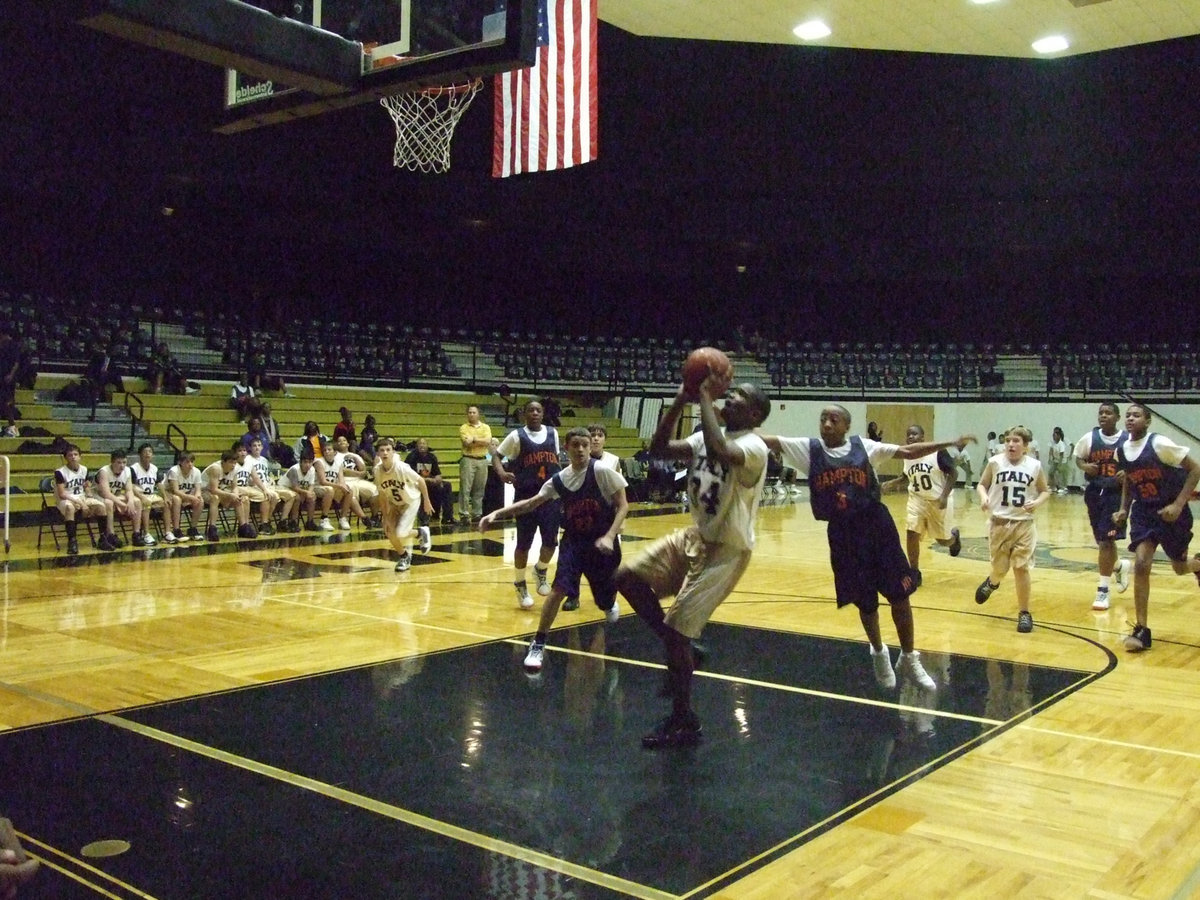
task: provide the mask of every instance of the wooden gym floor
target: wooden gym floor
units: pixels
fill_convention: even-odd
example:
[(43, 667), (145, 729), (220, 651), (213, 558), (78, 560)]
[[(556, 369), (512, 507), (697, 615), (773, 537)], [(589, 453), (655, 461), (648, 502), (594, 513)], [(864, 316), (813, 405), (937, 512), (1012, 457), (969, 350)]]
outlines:
[[(1038, 514), (1041, 544), (1034, 578), (1034, 633), (1017, 635), (1011, 579), (982, 607), (972, 597), (987, 570), (986, 521), (958, 490), (963, 555), (922, 548), (923, 587), (914, 597), (918, 644), (940, 689), (930, 696), (907, 684), (889, 693), (877, 689), (856, 613), (835, 610), (824, 535), (804, 500), (777, 498), (759, 513), (759, 545), (750, 569), (704, 635), (712, 656), (694, 691), (706, 738), (694, 751), (645, 752), (638, 738), (664, 711), (657, 643), (632, 613), (607, 628), (585, 589), (580, 611), (560, 614), (543, 675), (530, 680), (520, 665), (537, 612), (518, 609), (511, 585), (512, 532), (435, 531), (433, 551), (400, 575), (377, 531), (294, 536), (77, 556), (37, 555), (28, 530), (18, 530), (4, 572), (0, 634), (0, 808), (43, 864), (29, 897), (277, 898), (948, 897), (1177, 898), (1200, 892), (1200, 631), (1197, 584), (1159, 563), (1151, 580), (1152, 650), (1135, 656), (1120, 649), (1133, 589), (1094, 614), (1095, 554), (1080, 496), (1057, 496)], [(687, 520), (679, 508), (644, 506), (626, 524), (625, 554)], [(884, 613), (884, 634), (895, 652), (894, 629)], [(899, 517), (903, 496), (886, 501)]]

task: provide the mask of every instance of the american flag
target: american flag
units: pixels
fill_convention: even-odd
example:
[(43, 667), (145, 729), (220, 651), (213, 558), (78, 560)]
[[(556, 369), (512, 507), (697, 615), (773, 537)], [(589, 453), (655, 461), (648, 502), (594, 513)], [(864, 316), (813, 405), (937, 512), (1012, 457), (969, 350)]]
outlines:
[(495, 76), (493, 167), (493, 177), (566, 168), (594, 160), (597, 155), (597, 0), (538, 0), (538, 35), (535, 65)]

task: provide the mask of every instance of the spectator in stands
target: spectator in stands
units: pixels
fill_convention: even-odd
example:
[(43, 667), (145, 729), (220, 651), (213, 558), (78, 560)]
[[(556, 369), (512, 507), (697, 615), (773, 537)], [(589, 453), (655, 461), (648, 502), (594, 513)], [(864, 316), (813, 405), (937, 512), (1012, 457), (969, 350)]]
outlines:
[[(165, 507), (165, 500), (158, 491), (158, 468), (153, 462), (154, 455), (152, 446), (146, 442), (138, 448), (138, 461), (132, 465), (132, 479), (142, 505), (142, 514), (141, 525), (134, 537), (133, 545), (152, 546), (157, 542), (150, 532), (150, 523), (153, 510)], [(167, 529), (164, 534), (164, 540), (170, 544), (176, 543), (176, 538), (171, 530)]]
[(15, 393), (21, 361), (20, 350), (9, 330), (6, 328), (0, 331), (0, 417), (10, 421), (15, 420), (17, 413), (15, 406)]
[(246, 357), (247, 384), (260, 393), (265, 390), (274, 392), (289, 398), (293, 396), (287, 389), (284, 378), (278, 375), (272, 376), (267, 374), (267, 352), (260, 346), (252, 346), (248, 349)]
[(31, 339), (26, 339), (20, 347), (20, 362), (16, 380), (17, 386), (30, 390), (34, 389), (41, 364), (41, 360), (38, 354), (36, 343)]
[(263, 425), (262, 419), (258, 415), (250, 418), (247, 432), (243, 434), (241, 440), (250, 452), (251, 441), (259, 441), (263, 449), (263, 455), (269, 460), (272, 458), (269, 450), (271, 443), (270, 438)]
[(590, 437), (590, 456), (600, 464), (605, 465), (620, 472), (620, 460), (617, 455), (604, 449), (607, 436), (606, 427), (598, 422), (587, 427)]
[(346, 437), (351, 450), (357, 445), (357, 434), (351, 411), (346, 407), (342, 406), (339, 410), (341, 420), (334, 426), (333, 433), (333, 438), (335, 441), (340, 437)]
[[(454, 524), (453, 492), (451, 485), (443, 479), (437, 457), (429, 448), (427, 439), (419, 438), (416, 442), (416, 448), (407, 455), (404, 462), (424, 479), (433, 510), (431, 518), (435, 519), (440, 515), (443, 524)], [(422, 510), (418, 515), (418, 523), (424, 525), (429, 524), (431, 517)]]
[(551, 396), (546, 396), (541, 401), (544, 411), (544, 421), (546, 425), (557, 427), (561, 425), (561, 408), (558, 402)]
[[(178, 463), (170, 468), (162, 484), (166, 502), (167, 528), (175, 533), (178, 541), (199, 540), (201, 536), (196, 526), (200, 519), (200, 515), (205, 506), (202, 494), (203, 474), (194, 464), (194, 453), (184, 450), (178, 457)], [(190, 510), (190, 526), (186, 534), (183, 529), (182, 512), (185, 508)]]
[(103, 400), (107, 401), (111, 396), (112, 391), (124, 392), (123, 380), (115, 357), (111, 349), (97, 346), (86, 368), (84, 377), (91, 397), (92, 412), (88, 420), (94, 420), (96, 404)]
[(316, 460), (321, 459), (325, 447), (329, 442), (328, 438), (321, 432), (318, 425), (315, 421), (310, 420), (305, 423), (302, 437), (297, 440), (294, 450), (297, 457), (301, 456), (306, 446), (312, 449)]
[(482, 422), (479, 407), (471, 404), (466, 410), (467, 421), (460, 426), (459, 433), (462, 449), (459, 465), (459, 519), (464, 522), (478, 521), (482, 517), (484, 494), (487, 482), (488, 468), (487, 459), (492, 439), (491, 427)]
[(253, 538), (258, 535), (249, 523), (249, 500), (238, 493), (236, 471), (238, 464), (238, 455), (232, 448), (222, 452), (220, 460), (209, 465), (202, 474), (202, 496), (208, 506), (206, 537), (209, 542), (217, 542), (219, 538), (218, 522), (220, 508), (234, 509), (240, 538)]
[[(103, 500), (112, 502), (114, 510), (114, 517), (119, 516), (128, 520), (133, 528), (135, 545), (139, 545), (142, 516), (142, 505), (139, 494), (134, 491), (131, 472), (126, 463), (125, 450), (115, 450), (110, 455), (110, 462), (98, 471), (96, 480), (97, 492)], [(115, 549), (119, 549), (124, 543), (116, 536), (115, 529), (109, 542), (113, 544)]]
[(374, 447), (379, 437), (376, 425), (376, 418), (372, 415), (367, 415), (363, 429), (359, 436), (359, 443), (358, 452), (368, 463), (373, 464), (375, 452)]
[(145, 371), (146, 391), (151, 394), (162, 393), (168, 373), (173, 366), (169, 349), (165, 342), (159, 342), (150, 352)]
[(257, 398), (255, 389), (248, 384), (248, 378), (242, 377), (240, 381), (234, 384), (231, 389), (229, 404), (236, 412), (239, 419), (244, 421), (261, 413), (261, 404)]
[(273, 417), (271, 405), (268, 401), (263, 401), (261, 405), (261, 411), (259, 417), (263, 432), (268, 440), (268, 446), (273, 445), (280, 441), (280, 434), (278, 425), (276, 421)]
[[(79, 553), (77, 538), (77, 519), (107, 517), (106, 534), (113, 533), (113, 504), (91, 494), (92, 483), (88, 478), (88, 470), (80, 461), (81, 456), (79, 446), (68, 443), (63, 453), (64, 465), (54, 472), (57, 507), (64, 519), (68, 542), (68, 554), (75, 555)], [(107, 544), (100, 549), (115, 549)]]
[(867, 434), (868, 438), (879, 443), (883, 443), (883, 433), (875, 421), (869, 421), (867, 429)]

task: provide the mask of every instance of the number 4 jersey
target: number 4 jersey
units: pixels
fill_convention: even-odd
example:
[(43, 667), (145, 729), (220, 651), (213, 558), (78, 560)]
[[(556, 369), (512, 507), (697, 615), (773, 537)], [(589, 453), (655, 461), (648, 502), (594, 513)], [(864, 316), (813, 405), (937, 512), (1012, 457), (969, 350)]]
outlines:
[(1015, 463), (1009, 461), (1004, 452), (988, 460), (993, 468), (993, 476), (988, 493), (991, 515), (995, 518), (1014, 520), (1033, 519), (1033, 513), (1025, 509), (1025, 504), (1037, 497), (1036, 484), (1042, 469), (1040, 461), (1027, 454)]
[(694, 433), (687, 439), (692, 446), (693, 456), (689, 466), (687, 488), (692, 518), (704, 541), (739, 548), (752, 549), (755, 541), (754, 522), (765, 479), (768, 450), (761, 437), (751, 431), (726, 433), (726, 439), (741, 448), (745, 458), (744, 465), (728, 468), (718, 461), (709, 459), (702, 431)]

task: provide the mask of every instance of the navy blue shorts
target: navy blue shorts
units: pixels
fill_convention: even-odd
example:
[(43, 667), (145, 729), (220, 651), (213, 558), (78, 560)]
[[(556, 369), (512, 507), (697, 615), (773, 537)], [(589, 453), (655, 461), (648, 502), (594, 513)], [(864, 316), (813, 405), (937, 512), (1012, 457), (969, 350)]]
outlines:
[(1120, 487), (1108, 488), (1094, 488), (1089, 486), (1085, 489), (1084, 497), (1094, 538), (1098, 543), (1109, 542), (1125, 539), (1127, 523), (1122, 523), (1119, 528), (1112, 522), (1112, 514), (1120, 510), (1121, 492)]
[(1180, 517), (1173, 523), (1164, 522), (1158, 515), (1159, 508), (1147, 508), (1143, 503), (1135, 502), (1132, 507), (1130, 518), (1130, 538), (1129, 551), (1136, 551), (1137, 546), (1144, 541), (1152, 541), (1163, 550), (1169, 559), (1180, 561), (1187, 560), (1188, 548), (1193, 535), (1192, 529), (1193, 517), (1189, 507), (1185, 505)]
[(553, 586), (567, 598), (579, 597), (581, 578), (586, 576), (596, 604), (602, 610), (606, 611), (612, 608), (616, 595), (614, 576), (621, 561), (621, 547), (619, 539), (614, 542), (614, 552), (610, 554), (601, 553), (595, 546), (595, 539), (581, 539), (564, 537), (559, 549), (559, 556)]
[(877, 611), (879, 604), (878, 594), (882, 594), (891, 602), (903, 600), (915, 589), (915, 572), (909, 565), (894, 521), (888, 509), (880, 502), (854, 515), (829, 521), (827, 532), (838, 608), (852, 604), (865, 614)]
[(540, 533), (543, 548), (557, 548), (561, 514), (561, 504), (557, 499), (542, 505), (530, 513), (517, 517), (516, 522), (517, 541), (516, 550), (527, 551), (532, 546), (534, 535)]

